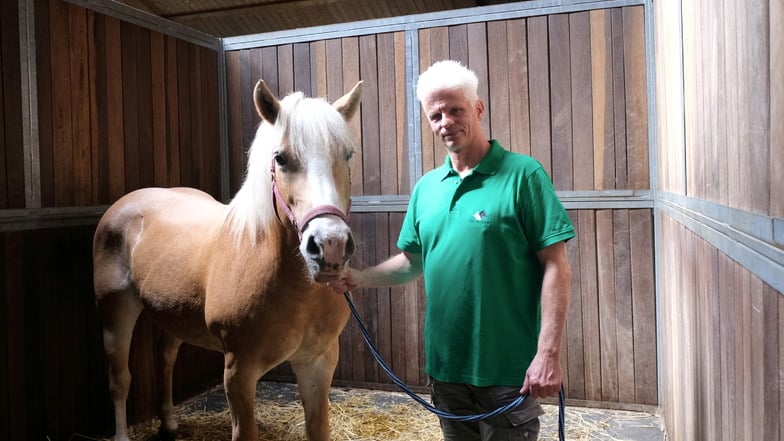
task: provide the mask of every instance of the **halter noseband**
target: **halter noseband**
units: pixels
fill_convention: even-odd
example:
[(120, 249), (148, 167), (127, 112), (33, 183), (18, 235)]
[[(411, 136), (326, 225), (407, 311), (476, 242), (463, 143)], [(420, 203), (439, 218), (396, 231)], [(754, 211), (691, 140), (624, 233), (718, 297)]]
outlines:
[[(293, 212), (281, 194), (275, 178), (275, 161), (273, 157), (270, 168), (273, 198), (281, 205), (288, 219), (296, 231), (300, 240), (302, 239), (302, 233), (309, 222), (315, 218), (327, 215), (332, 215), (336, 216), (342, 220), (348, 225), (349, 224), (348, 213), (344, 213), (338, 207), (331, 205), (320, 205), (313, 208), (306, 212), (300, 224), (295, 217)], [(277, 204), (273, 204), (277, 218), (280, 218), (277, 212)]]

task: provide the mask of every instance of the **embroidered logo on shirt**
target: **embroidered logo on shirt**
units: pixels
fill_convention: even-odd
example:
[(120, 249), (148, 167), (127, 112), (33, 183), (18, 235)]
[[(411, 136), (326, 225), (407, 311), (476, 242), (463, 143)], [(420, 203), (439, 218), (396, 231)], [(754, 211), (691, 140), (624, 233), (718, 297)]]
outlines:
[(487, 214), (485, 210), (481, 210), (473, 214), (473, 218), (478, 221), (481, 221), (487, 217)]

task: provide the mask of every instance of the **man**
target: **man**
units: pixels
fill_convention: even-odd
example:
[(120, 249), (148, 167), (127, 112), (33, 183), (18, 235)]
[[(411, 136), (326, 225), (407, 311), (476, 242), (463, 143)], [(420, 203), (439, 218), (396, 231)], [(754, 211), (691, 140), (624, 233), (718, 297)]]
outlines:
[(448, 150), (444, 165), (424, 175), (415, 186), (397, 243), (402, 252), (379, 264), (361, 271), (349, 267), (332, 287), (337, 291), (402, 284), (423, 274), (427, 299), (425, 314), (425, 370), (432, 380), (432, 401), (437, 407), (455, 414), (476, 414), (491, 411), (514, 400), (520, 394), (530, 394), (530, 398), (512, 412), (480, 422), (457, 422), (442, 418), (441, 425), (445, 441), (531, 440), (538, 437), (541, 408), (536, 398), (557, 394), (561, 386), (560, 346), (570, 291), (570, 270), (564, 242), (574, 236), (574, 229), (542, 166), (530, 157), (509, 152), (494, 140), (488, 140), (481, 127), (485, 107), (477, 95), (478, 79), (474, 73), (456, 61), (440, 61), (420, 75), (416, 93), (433, 132)]

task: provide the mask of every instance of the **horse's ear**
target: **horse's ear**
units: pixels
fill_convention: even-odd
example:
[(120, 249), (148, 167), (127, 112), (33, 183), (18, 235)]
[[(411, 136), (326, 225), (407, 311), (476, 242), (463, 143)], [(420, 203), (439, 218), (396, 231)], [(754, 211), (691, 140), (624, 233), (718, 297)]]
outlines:
[(359, 81), (348, 93), (334, 102), (332, 106), (336, 109), (343, 115), (346, 120), (350, 119), (356, 112), (358, 110), (361, 97), (362, 85), (362, 81)]
[(254, 89), (253, 96), (255, 107), (259, 116), (274, 125), (280, 109), (280, 105), (278, 100), (269, 89), (264, 80), (260, 79), (257, 83)]

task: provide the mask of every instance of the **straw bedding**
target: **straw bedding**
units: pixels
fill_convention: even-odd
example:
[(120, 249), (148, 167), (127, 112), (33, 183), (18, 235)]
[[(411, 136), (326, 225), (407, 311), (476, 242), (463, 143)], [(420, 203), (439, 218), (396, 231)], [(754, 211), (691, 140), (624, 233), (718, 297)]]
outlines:
[[(333, 441), (442, 441), (437, 418), (409, 398), (401, 394), (366, 390), (333, 390), (331, 397), (330, 420)], [(586, 408), (566, 407), (566, 439), (571, 440), (625, 440), (614, 436), (613, 427), (618, 419), (623, 419), (627, 425), (638, 423), (642, 426), (650, 424), (649, 415), (643, 413)], [(304, 416), (299, 400), (282, 400), (278, 398), (261, 398), (257, 400), (256, 415), (261, 441), (306, 441), (304, 433)], [(192, 404), (178, 406), (177, 413), (180, 429), (178, 439), (205, 441), (228, 441), (232, 438), (229, 412), (225, 407), (215, 410), (206, 408), (194, 409)], [(557, 406), (543, 405), (546, 413), (541, 419), (542, 427), (539, 439), (543, 441), (557, 440)], [(135, 441), (148, 441), (156, 439), (158, 421), (152, 421), (131, 427), (131, 438)]]

